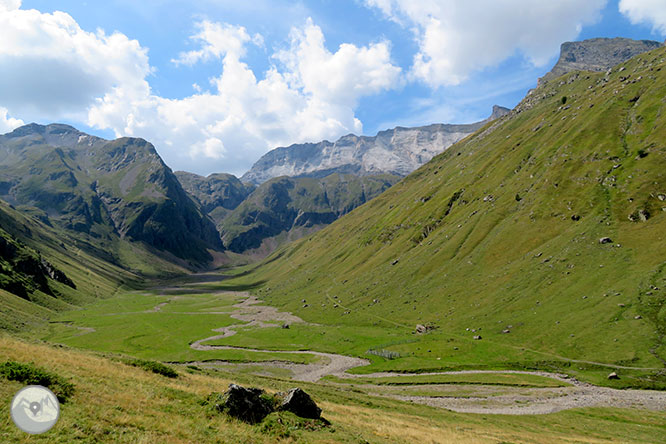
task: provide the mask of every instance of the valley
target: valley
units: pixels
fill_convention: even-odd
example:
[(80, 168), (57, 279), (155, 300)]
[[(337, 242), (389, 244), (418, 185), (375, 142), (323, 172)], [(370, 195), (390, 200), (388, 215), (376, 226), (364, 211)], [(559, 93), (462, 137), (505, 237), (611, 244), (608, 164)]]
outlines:
[[(228, 275), (204, 274), (200, 282), (194, 274), (183, 283), (182, 279), (160, 283), (160, 286), (121, 296), (54, 320), (40, 336), (46, 341), (87, 349), (160, 360), (185, 369), (200, 369), (228, 375), (241, 374), (328, 385), (333, 388), (348, 386), (367, 394), (468, 413), (523, 415), (546, 414), (568, 409), (595, 407), (639, 408), (657, 411), (666, 411), (666, 392), (650, 390), (621, 390), (596, 386), (562, 374), (543, 371), (517, 370), (454, 370), (429, 372), (416, 369), (412, 372), (375, 371), (376, 356), (371, 353), (376, 342), (393, 337), (395, 343), (409, 343), (411, 349), (419, 349), (425, 342), (408, 331), (339, 329), (332, 325), (310, 324), (293, 315), (268, 306), (247, 292), (224, 289), (233, 285), (233, 271)], [(585, 364), (625, 371), (660, 370), (587, 362)], [(197, 339), (207, 329), (218, 334)], [(344, 348), (332, 347), (346, 336)], [(580, 362), (562, 357), (550, 356), (566, 362)], [(168, 333), (176, 327), (178, 338)], [(135, 329), (118, 328), (132, 323)], [(318, 351), (335, 349), (338, 353)], [(356, 350), (352, 357), (348, 350)], [(364, 353), (361, 347), (370, 347)]]
[[(137, 138), (101, 139), (61, 124), (22, 126), (0, 137), (0, 366), (36, 366), (74, 384), (73, 399), (63, 404), (63, 420), (52, 434), (26, 438), (10, 423), (7, 405), (1, 405), (0, 440), (8, 442), (336, 442), (353, 443), (472, 442), (661, 442), (666, 433), (666, 48), (660, 42), (596, 39), (562, 46), (561, 61), (511, 110), (496, 108), (489, 119), (469, 125), (436, 125), (388, 130), (371, 137), (348, 135), (334, 143), (298, 144), (268, 152), (242, 179), (223, 173), (204, 176), (169, 169), (150, 142)], [(222, 414), (209, 403), (231, 383), (262, 388), (264, 399), (295, 387), (304, 388), (322, 408), (325, 420), (309, 420), (284, 411), (272, 411), (254, 425)], [(8, 399), (21, 383), (7, 376), (0, 391)]]

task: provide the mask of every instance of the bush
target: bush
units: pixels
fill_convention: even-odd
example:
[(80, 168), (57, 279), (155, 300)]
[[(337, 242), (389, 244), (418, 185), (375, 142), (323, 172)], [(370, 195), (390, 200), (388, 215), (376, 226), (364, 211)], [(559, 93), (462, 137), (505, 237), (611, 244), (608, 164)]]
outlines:
[(175, 378), (178, 377), (178, 373), (170, 367), (163, 364), (159, 362), (146, 360), (134, 360), (127, 363), (132, 366), (141, 368), (145, 370), (171, 378)]
[(57, 397), (61, 403), (65, 403), (74, 393), (74, 385), (58, 375), (36, 366), (32, 364), (28, 364), (12, 361), (7, 361), (0, 365), (0, 375), (9, 380), (16, 381), (29, 385), (40, 385), (49, 388)]

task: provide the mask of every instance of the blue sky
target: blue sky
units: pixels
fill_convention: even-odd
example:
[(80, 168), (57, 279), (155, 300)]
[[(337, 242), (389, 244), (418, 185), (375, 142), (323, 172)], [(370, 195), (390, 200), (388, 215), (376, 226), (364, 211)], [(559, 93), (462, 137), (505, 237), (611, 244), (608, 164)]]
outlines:
[(102, 137), (134, 136), (149, 139), (172, 168), (202, 173), (227, 172), (241, 175), (265, 152), (277, 146), (337, 138), (348, 133), (374, 135), (377, 131), (396, 126), (417, 126), (436, 122), (465, 123), (486, 118), (494, 104), (513, 107), (555, 62), (562, 41), (616, 36), (663, 41), (666, 36), (666, 0), (555, 0), (546, 3), (529, 0), (375, 0), (251, 1), (203, 0), (195, 2), (168, 0), (112, 0), (104, 1), (0, 0), (0, 133), (33, 121), (41, 123), (65, 122)]

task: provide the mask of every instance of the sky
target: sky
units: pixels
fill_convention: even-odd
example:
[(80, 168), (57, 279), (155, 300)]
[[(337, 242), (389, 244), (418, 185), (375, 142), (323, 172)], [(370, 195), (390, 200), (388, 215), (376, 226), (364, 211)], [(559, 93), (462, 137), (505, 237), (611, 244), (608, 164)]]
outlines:
[(623, 37), (663, 41), (666, 36), (666, 0), (301, 0), (208, 0), (188, 1), (166, 0), (60, 0), (0, 0), (0, 134), (27, 123), (67, 123), (85, 132), (109, 139), (122, 136), (141, 137), (152, 142), (169, 167), (205, 175), (220, 171), (242, 176), (262, 154), (278, 146), (335, 139), (350, 133), (369, 135), (397, 126), (418, 126), (433, 123), (468, 123), (486, 118), (495, 104), (513, 108), (557, 60), (561, 42), (597, 37)]

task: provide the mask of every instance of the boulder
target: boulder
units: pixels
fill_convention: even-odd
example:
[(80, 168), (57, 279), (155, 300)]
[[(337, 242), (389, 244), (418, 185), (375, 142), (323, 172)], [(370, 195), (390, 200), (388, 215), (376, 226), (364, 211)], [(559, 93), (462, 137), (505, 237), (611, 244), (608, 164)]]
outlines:
[(292, 388), (286, 395), (280, 405), (279, 409), (291, 412), (300, 417), (314, 419), (319, 419), (321, 415), (321, 410), (306, 392), (299, 388)]
[(603, 237), (599, 239), (599, 243), (601, 244), (605, 244), (610, 243), (612, 242), (611, 238), (607, 237)]
[(230, 384), (228, 389), (220, 398), (215, 401), (215, 408), (220, 411), (246, 422), (251, 423), (257, 423), (263, 420), (269, 414), (274, 410), (268, 401), (262, 398), (263, 390), (256, 388), (247, 388), (234, 384)]
[(480, 340), (483, 338), (479, 335), (477, 335), (472, 338), (475, 340)]
[(620, 379), (616, 372), (611, 372), (607, 377), (607, 379), (612, 380), (616, 380)]

